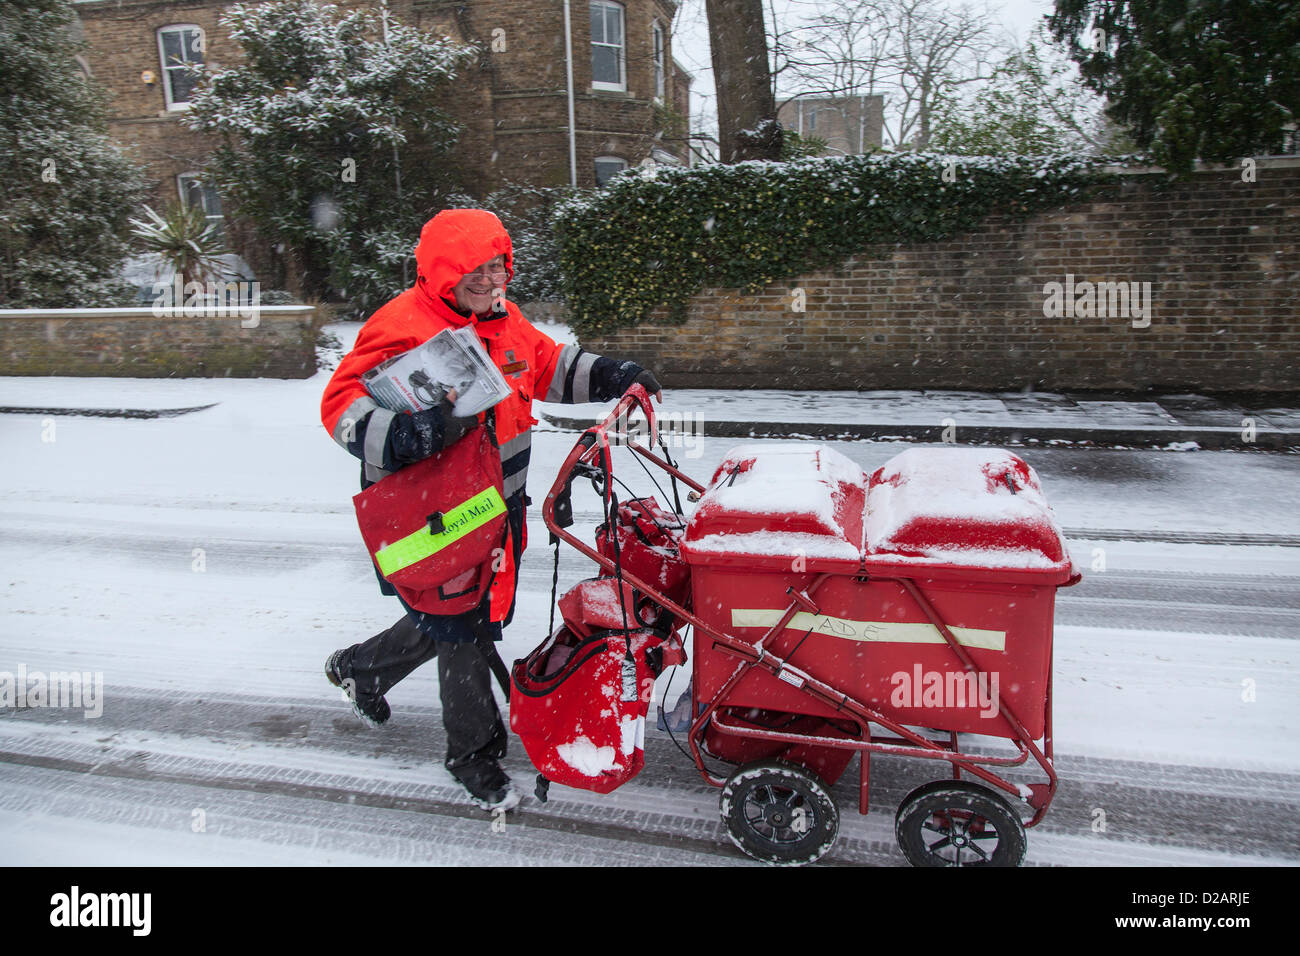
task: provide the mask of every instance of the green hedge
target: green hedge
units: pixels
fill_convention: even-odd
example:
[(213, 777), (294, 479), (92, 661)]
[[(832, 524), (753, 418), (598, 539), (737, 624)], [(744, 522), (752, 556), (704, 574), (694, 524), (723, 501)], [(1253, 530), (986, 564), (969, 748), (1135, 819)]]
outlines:
[(688, 300), (704, 287), (737, 288), (751, 295), (773, 282), (834, 265), (853, 254), (880, 253), (889, 244), (940, 240), (974, 228), (991, 213), (1022, 216), (1081, 198), (1091, 186), (1109, 179), (1099, 171), (1105, 161), (1065, 157), (972, 157), (905, 153), (806, 159), (788, 163), (752, 162), (687, 169), (661, 166), (627, 171), (594, 194), (571, 198), (557, 207), (553, 223), (559, 247), (559, 264), (573, 328), (580, 334), (598, 334), (637, 324), (656, 308), (666, 306), (671, 323), (684, 322)]

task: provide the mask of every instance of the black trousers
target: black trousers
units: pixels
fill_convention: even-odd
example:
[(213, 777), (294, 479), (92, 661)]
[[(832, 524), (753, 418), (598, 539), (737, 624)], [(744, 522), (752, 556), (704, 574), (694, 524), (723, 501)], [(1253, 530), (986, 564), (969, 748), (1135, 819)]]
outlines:
[(500, 637), (501, 624), (479, 621), (475, 628), (469, 615), (436, 618), (437, 627), (429, 628), (426, 614), (423, 629), (405, 614), (398, 622), (366, 641), (345, 650), (340, 670), (354, 680), (357, 696), (378, 698), (422, 664), (437, 656), (443, 719), (447, 740), (446, 768), (458, 777), (487, 758), (500, 759), (506, 755), (507, 734), (492, 692), (493, 675), (488, 656), (495, 653), (491, 642)]

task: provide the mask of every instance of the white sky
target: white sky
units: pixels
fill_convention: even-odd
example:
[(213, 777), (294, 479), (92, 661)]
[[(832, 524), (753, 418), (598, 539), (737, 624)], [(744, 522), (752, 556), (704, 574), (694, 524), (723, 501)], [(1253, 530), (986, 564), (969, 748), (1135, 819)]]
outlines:
[[(693, 131), (702, 127), (716, 136), (716, 94), (709, 50), (705, 0), (680, 0), (674, 27), (672, 52), (675, 59), (693, 75), (691, 103), (691, 127)], [(991, 15), (1007, 31), (1008, 37), (1023, 41), (1042, 17), (1051, 13), (1053, 8), (1052, 0), (987, 0), (987, 8)], [(819, 7), (817, 0), (764, 0), (765, 9), (770, 11), (775, 8), (783, 26), (793, 24)], [(944, 0), (946, 5), (956, 8), (964, 5), (956, 0)], [(980, 2), (971, 2), (971, 6), (980, 7)]]

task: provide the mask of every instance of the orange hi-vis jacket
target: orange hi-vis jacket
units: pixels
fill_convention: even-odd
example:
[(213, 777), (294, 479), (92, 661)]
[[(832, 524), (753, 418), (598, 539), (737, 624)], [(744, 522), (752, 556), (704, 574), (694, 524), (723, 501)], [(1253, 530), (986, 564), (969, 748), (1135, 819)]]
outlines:
[[(454, 209), (442, 211), (424, 226), (416, 250), (417, 283), (380, 308), (364, 325), (353, 348), (336, 369), (324, 392), (321, 409), (323, 425), (336, 441), (363, 462), (363, 486), (441, 448), (441, 423), (436, 409), (414, 416), (381, 408), (361, 382), (360, 375), (385, 360), (416, 347), (444, 329), (473, 324), (488, 353), (513, 391), (493, 408), (504, 478), (504, 497), (519, 519), (512, 523), (511, 542), (490, 593), (490, 620), (499, 622), (509, 617), (515, 589), (517, 562), (526, 544), (526, 525), (523, 519), (524, 494), (530, 455), (533, 400), (568, 402), (604, 401), (621, 395), (643, 369), (632, 362), (616, 362), (570, 345), (561, 346), (530, 323), (514, 303), (500, 298), (493, 312), (482, 318), (458, 310), (452, 290), (462, 277), (498, 255), (504, 256), (507, 272), (513, 277), (512, 241), (498, 218), (488, 210)], [(415, 434), (421, 428), (433, 430), (433, 436)]]

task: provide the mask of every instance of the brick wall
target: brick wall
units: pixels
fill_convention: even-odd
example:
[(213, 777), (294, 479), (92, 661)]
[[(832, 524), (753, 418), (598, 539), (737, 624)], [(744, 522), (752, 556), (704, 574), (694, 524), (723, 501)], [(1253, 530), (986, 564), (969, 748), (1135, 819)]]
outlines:
[[(478, 41), (487, 52), (480, 64), (466, 68), (442, 106), (466, 127), (452, 158), (467, 170), (469, 188), (481, 194), (508, 179), (542, 185), (568, 183), (568, 129), (562, 0), (392, 0), (388, 8), (397, 20), (465, 42)], [(237, 63), (240, 51), (217, 22), (230, 3), (219, 0), (92, 0), (78, 4), (81, 31), (92, 48), (86, 59), (95, 78), (106, 86), (111, 98), (110, 133), (131, 150), (153, 179), (153, 203), (177, 200), (176, 175), (202, 169), (213, 140), (187, 129), (180, 121), (183, 111), (167, 110), (156, 30), (169, 24), (196, 24), (206, 32), (205, 62), (214, 66)], [(659, 0), (625, 1), (627, 91), (593, 90), (589, 4), (576, 0), (571, 5), (579, 185), (595, 185), (594, 156), (616, 154), (635, 166), (657, 146), (686, 160), (686, 144), (653, 141), (659, 126), (654, 112), (650, 21), (657, 17), (668, 35), (676, 5)], [(690, 78), (673, 67), (668, 36), (666, 101), (683, 107)], [(340, 5), (378, 8), (378, 2), (354, 0)], [(151, 85), (140, 79), (145, 70), (155, 75)]]
[[(206, 39), (205, 62), (216, 66), (233, 62), (237, 49), (217, 22), (224, 5), (200, 0), (124, 0), (120, 3), (77, 4), (82, 31), (91, 48), (86, 58), (93, 77), (107, 89), (111, 106), (110, 132), (149, 173), (153, 190), (147, 201), (159, 208), (179, 198), (176, 175), (202, 170), (215, 141), (189, 129), (180, 121), (184, 111), (167, 109), (157, 36), (158, 28), (175, 24), (193, 24), (203, 28)], [(151, 72), (153, 83), (145, 83), (141, 75)]]
[[(409, 6), (394, 3), (392, 9), (404, 19), (426, 29), (439, 29), (459, 39), (476, 41), (489, 51), (475, 80), (488, 97), (475, 109), (461, 102), (456, 117), (488, 133), (463, 137), (457, 156), (483, 167), (487, 189), (507, 179), (541, 185), (561, 185), (569, 182), (567, 98), (562, 0), (408, 0)], [(625, 0), (626, 89), (622, 91), (597, 90), (592, 84), (590, 5), (580, 0), (570, 4), (574, 71), (576, 166), (579, 186), (595, 185), (594, 157), (615, 155), (634, 165), (645, 159), (656, 145), (686, 161), (686, 143), (656, 142), (654, 137), (660, 128), (653, 105), (654, 87), (651, 23), (656, 18), (665, 28), (666, 102), (682, 108), (690, 78), (672, 65), (669, 29), (676, 7), (657, 0)], [(467, 96), (482, 96), (466, 87)]]
[[(1259, 160), (1256, 183), (1243, 182), (1239, 170), (1202, 171), (1183, 183), (1161, 188), (1160, 174), (1128, 174), (1119, 185), (1100, 189), (1086, 202), (1018, 222), (995, 215), (974, 232), (937, 243), (882, 245), (845, 261), (840, 267), (774, 283), (757, 296), (742, 296), (734, 290), (708, 289), (692, 299), (684, 326), (648, 324), (581, 343), (595, 352), (632, 359), (655, 369), (664, 385), (675, 387), (1046, 389), (1298, 390), (1300, 380), (1300, 159)], [(1150, 324), (1131, 316), (1044, 315), (1046, 283), (1065, 283), (1069, 274), (1077, 282), (1151, 282)], [(793, 311), (795, 288), (806, 294), (806, 312)]]
[(0, 310), (0, 376), (37, 375), (156, 377), (240, 377), (307, 378), (316, 372), (314, 309), (301, 306), (261, 306), (256, 327), (243, 328), (239, 317), (157, 317), (148, 309)]

